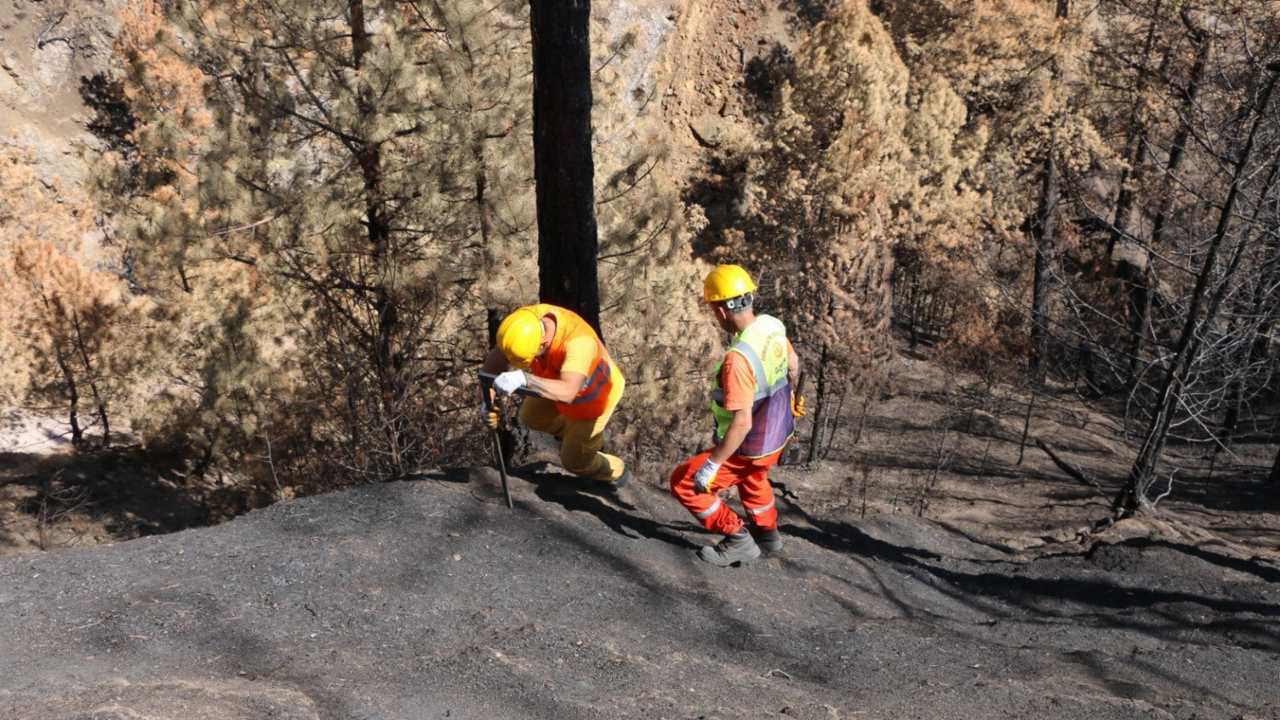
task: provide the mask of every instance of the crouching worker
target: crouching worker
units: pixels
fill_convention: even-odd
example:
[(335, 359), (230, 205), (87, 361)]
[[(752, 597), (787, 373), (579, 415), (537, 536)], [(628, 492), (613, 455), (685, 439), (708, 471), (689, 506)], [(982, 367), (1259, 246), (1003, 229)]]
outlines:
[[(492, 385), (496, 392), (510, 396), (525, 387), (539, 396), (525, 398), (519, 414), (520, 421), (530, 429), (554, 435), (560, 442), (560, 457), (563, 467), (574, 474), (619, 488), (631, 479), (622, 459), (602, 452), (605, 428), (623, 394), (625, 380), (593, 328), (575, 312), (549, 304), (536, 304), (519, 308), (505, 318), (497, 330), (497, 346), (491, 349), (483, 365), (483, 372), (498, 374)], [(482, 407), (484, 421), (491, 429), (497, 427), (499, 412), (496, 396)]]
[[(725, 535), (720, 543), (700, 549), (700, 558), (720, 567), (751, 561), (765, 551), (779, 552), (783, 542), (777, 529), (778, 515), (768, 475), (794, 431), (794, 416), (803, 414), (803, 399), (792, 402), (792, 388), (800, 372), (799, 359), (787, 337), (783, 322), (766, 314), (756, 315), (752, 307), (757, 286), (745, 270), (737, 265), (719, 265), (705, 278), (703, 295), (720, 327), (734, 337), (711, 381), (711, 409), (715, 425), (712, 447), (677, 466), (670, 479), (672, 493), (706, 529)], [(750, 522), (745, 526), (741, 517), (719, 498), (718, 492), (736, 485)]]

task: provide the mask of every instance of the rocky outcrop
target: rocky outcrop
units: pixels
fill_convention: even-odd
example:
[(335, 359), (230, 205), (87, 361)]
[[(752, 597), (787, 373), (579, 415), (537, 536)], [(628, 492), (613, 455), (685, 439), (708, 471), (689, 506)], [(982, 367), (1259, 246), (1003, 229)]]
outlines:
[(86, 163), (79, 157), (79, 147), (94, 140), (84, 129), (90, 115), (80, 96), (81, 78), (108, 70), (114, 37), (119, 25), (119, 12), (126, 0), (0, 0), (0, 142), (7, 146), (17, 145), (33, 151), (42, 172), (73, 182), (83, 177)]

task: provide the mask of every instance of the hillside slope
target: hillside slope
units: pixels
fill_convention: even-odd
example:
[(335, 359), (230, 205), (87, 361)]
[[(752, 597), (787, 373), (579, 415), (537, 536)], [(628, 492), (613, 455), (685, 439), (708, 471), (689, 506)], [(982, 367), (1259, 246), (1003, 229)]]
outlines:
[(718, 570), (693, 561), (693, 548), (709, 540), (671, 499), (650, 487), (629, 488), (620, 500), (595, 496), (552, 471), (513, 480), (516, 510), (501, 505), (491, 472), (448, 473), (279, 504), (224, 525), (96, 548), (0, 559), (0, 718), (161, 718), (729, 718), (771, 716), (799, 718), (1256, 718), (1280, 716), (1275, 667), (1280, 658), (1280, 569), (1171, 543), (1099, 544), (1086, 553), (1021, 556), (970, 540), (927, 520), (885, 514), (863, 521), (822, 519), (784, 502), (785, 555), (742, 568)]
[(93, 115), (80, 98), (81, 78), (106, 70), (110, 61), (114, 34), (119, 24), (118, 13), (124, 3), (120, 0), (0, 0), (0, 147), (11, 144), (33, 151), (42, 175), (76, 182), (84, 177), (88, 167), (79, 154), (80, 147), (94, 142), (84, 126)]

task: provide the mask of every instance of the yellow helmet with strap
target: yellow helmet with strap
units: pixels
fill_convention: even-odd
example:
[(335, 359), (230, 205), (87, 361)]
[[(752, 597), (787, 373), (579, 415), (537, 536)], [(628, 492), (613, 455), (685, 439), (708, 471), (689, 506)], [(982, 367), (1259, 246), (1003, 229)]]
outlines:
[(511, 312), (501, 323), (497, 332), (497, 344), (508, 360), (514, 366), (522, 369), (529, 367), (541, 347), (543, 332), (541, 318), (531, 309), (524, 307)]
[(709, 303), (715, 303), (739, 297), (755, 291), (757, 286), (745, 269), (735, 264), (722, 264), (713, 269), (706, 277), (704, 281), (704, 300)]

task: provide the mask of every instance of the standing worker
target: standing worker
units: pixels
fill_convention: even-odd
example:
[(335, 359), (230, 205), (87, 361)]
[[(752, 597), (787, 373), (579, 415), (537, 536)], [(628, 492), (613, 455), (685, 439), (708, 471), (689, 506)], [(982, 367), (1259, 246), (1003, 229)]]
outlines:
[[(605, 483), (616, 490), (631, 479), (622, 459), (602, 452), (605, 428), (624, 392), (625, 378), (592, 327), (575, 312), (550, 304), (535, 304), (516, 309), (503, 320), (498, 329), (496, 340), (483, 365), (482, 371), (494, 374), (493, 389), (508, 396), (526, 387), (539, 396), (525, 398), (519, 414), (520, 421), (529, 428), (555, 436), (561, 442), (560, 456), (563, 467), (576, 475)], [(485, 424), (496, 429), (500, 415), (496, 397), (489, 397), (482, 408)]]
[[(759, 558), (762, 548), (770, 553), (782, 550), (782, 538), (777, 529), (778, 515), (768, 472), (777, 463), (795, 428), (794, 416), (804, 415), (803, 398), (792, 402), (792, 389), (800, 373), (800, 362), (781, 321), (769, 315), (753, 313), (755, 283), (744, 269), (736, 265), (719, 265), (705, 277), (703, 294), (721, 328), (734, 337), (711, 382), (711, 409), (715, 424), (713, 447), (687, 460), (676, 468), (670, 478), (672, 493), (707, 529), (726, 536), (717, 545), (700, 548), (699, 557), (721, 568)], [(749, 519), (749, 526), (717, 496), (719, 491), (736, 485)]]

